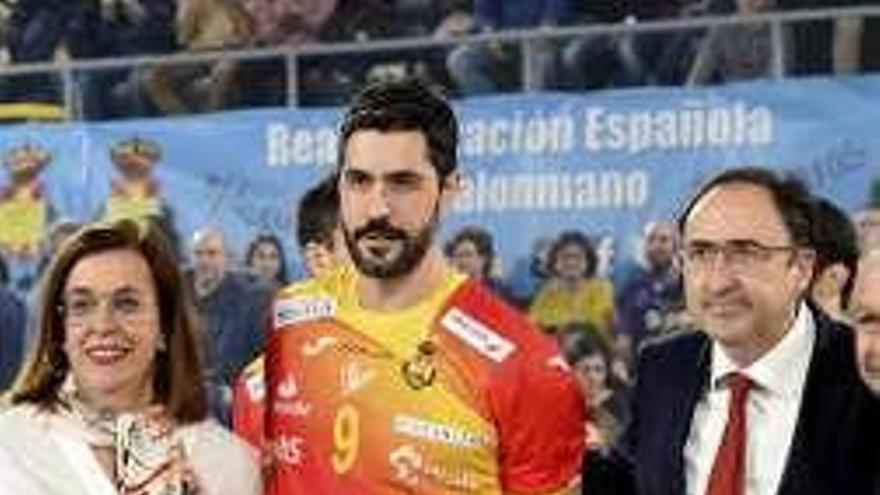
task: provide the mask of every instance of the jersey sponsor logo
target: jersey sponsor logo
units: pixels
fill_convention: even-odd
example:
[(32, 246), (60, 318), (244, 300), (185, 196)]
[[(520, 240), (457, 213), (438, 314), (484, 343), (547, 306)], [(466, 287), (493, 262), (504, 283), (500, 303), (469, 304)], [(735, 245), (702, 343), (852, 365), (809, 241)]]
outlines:
[(415, 446), (408, 444), (403, 444), (398, 446), (389, 453), (389, 464), (391, 468), (392, 480), (411, 489), (423, 484), (429, 483), (442, 486), (446, 489), (461, 492), (474, 492), (477, 486), (476, 477), (472, 471), (464, 465), (435, 460)]
[(401, 445), (393, 450), (389, 455), (389, 462), (392, 468), (394, 479), (406, 485), (413, 487), (417, 485), (419, 481), (419, 473), (422, 467), (423, 462), (422, 457), (418, 451), (411, 445)]
[(270, 447), (270, 451), (274, 459), (281, 464), (286, 464), (292, 466), (301, 466), (304, 460), (305, 454), (305, 440), (301, 437), (293, 435), (282, 435), (272, 441)]
[(277, 386), (276, 392), (277, 397), (282, 400), (288, 400), (296, 397), (300, 391), (295, 378), (292, 374), (287, 374), (283, 380)]
[(514, 344), (467, 314), (457, 308), (452, 308), (441, 318), (441, 324), (445, 329), (481, 354), (496, 362), (503, 362), (516, 348)]
[(343, 396), (355, 393), (361, 390), (370, 384), (376, 376), (376, 371), (368, 368), (359, 361), (351, 361), (340, 367), (340, 384), (341, 392)]
[(322, 335), (303, 343), (301, 347), (301, 352), (304, 357), (315, 357), (334, 347), (339, 340), (335, 337), (326, 335)]
[(354, 342), (342, 339), (329, 335), (321, 335), (312, 338), (303, 343), (300, 348), (300, 351), (303, 356), (309, 358), (316, 358), (329, 351), (333, 351), (344, 354), (355, 354), (378, 359), (387, 359), (393, 357), (390, 351), (380, 348), (371, 349), (367, 346)]
[(299, 397), (299, 388), (297, 382), (292, 374), (287, 374), (283, 380), (276, 386), (276, 400), (272, 405), (272, 411), (280, 416), (285, 416), (304, 417), (309, 415), (313, 408), (312, 404)]
[(301, 399), (296, 400), (280, 401), (274, 403), (272, 407), (273, 413), (279, 416), (302, 417), (306, 417), (310, 415), (313, 409), (312, 404)]
[(301, 296), (280, 299), (275, 305), (274, 312), (274, 328), (278, 329), (285, 326), (332, 316), (335, 312), (335, 305), (333, 299), (329, 297), (310, 296), (310, 297)]
[(474, 448), (488, 445), (491, 443), (484, 435), (472, 432), (462, 428), (450, 426), (439, 422), (402, 414), (397, 414), (392, 419), (392, 431), (397, 434), (419, 439), (434, 443), (439, 443), (459, 447)]

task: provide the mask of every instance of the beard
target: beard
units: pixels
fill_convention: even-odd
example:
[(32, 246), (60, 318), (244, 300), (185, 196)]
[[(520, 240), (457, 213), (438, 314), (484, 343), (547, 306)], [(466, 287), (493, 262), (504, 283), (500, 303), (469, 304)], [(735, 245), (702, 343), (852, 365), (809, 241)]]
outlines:
[(367, 277), (379, 279), (390, 279), (402, 277), (412, 272), (424, 258), (432, 242), (437, 220), (436, 210), (430, 219), (422, 229), (412, 235), (401, 229), (394, 227), (385, 218), (372, 220), (362, 227), (353, 231), (344, 228), (345, 242), (352, 261), (360, 273)]

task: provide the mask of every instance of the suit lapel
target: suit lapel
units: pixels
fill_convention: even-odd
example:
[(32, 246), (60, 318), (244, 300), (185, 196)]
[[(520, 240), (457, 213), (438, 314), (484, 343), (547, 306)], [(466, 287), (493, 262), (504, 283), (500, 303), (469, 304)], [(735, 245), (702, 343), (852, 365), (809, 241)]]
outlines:
[(693, 413), (697, 403), (702, 396), (708, 384), (710, 376), (711, 350), (711, 339), (703, 338), (700, 345), (696, 349), (696, 354), (689, 357), (697, 362), (696, 373), (693, 365), (687, 365), (694, 361), (684, 361), (679, 379), (680, 386), (677, 390), (677, 395), (673, 403), (672, 417), (669, 442), (670, 448), (669, 457), (672, 461), (669, 491), (667, 493), (676, 494), (685, 493), (686, 486), (684, 472), (684, 450), (689, 434)]

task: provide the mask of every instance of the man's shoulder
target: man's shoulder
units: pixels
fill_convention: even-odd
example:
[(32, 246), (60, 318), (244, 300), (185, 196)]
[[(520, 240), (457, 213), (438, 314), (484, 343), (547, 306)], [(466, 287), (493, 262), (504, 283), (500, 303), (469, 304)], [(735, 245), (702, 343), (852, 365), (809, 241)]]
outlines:
[(333, 269), (319, 277), (301, 279), (281, 288), (276, 293), (273, 306), (274, 320), (273, 324), (276, 329), (290, 324), (336, 316), (339, 309), (344, 305), (340, 303), (346, 296), (352, 281), (352, 271), (343, 269)]
[(840, 383), (846, 380), (856, 382), (860, 381), (857, 374), (857, 370), (854, 341), (855, 337), (853, 329), (847, 324), (832, 319), (820, 311), (813, 310), (816, 340), (814, 346), (811, 369), (813, 374), (827, 375)]
[(691, 356), (699, 356), (706, 348), (709, 342), (709, 338), (703, 332), (694, 330), (682, 330), (663, 335), (647, 340), (639, 350), (639, 360), (644, 363), (662, 362), (672, 360), (677, 360)]
[(510, 341), (514, 344), (528, 348), (535, 343), (546, 344), (550, 339), (537, 328), (521, 311), (510, 304), (488, 287), (474, 280), (468, 280), (461, 285), (452, 296), (449, 306), (441, 316), (441, 324), (449, 322), (450, 315), (460, 315), (467, 320), (478, 322), (487, 329)]
[(336, 297), (341, 297), (345, 288), (351, 283), (355, 275), (354, 271), (349, 268), (343, 267), (335, 267), (322, 274), (321, 276), (311, 276), (299, 279), (288, 284), (280, 288), (276, 293), (276, 299), (281, 300), (302, 297), (309, 297), (319, 294)]

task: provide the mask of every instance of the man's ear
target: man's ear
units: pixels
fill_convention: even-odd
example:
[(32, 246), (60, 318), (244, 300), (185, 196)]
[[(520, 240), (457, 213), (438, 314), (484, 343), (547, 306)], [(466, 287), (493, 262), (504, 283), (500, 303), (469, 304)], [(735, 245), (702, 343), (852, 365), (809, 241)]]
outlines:
[(463, 189), (463, 178), (460, 172), (456, 170), (450, 173), (444, 178), (441, 190), (440, 206), (443, 213), (447, 212), (451, 207)]
[(813, 282), (819, 278), (817, 273), (815, 273), (816, 267), (816, 254), (814, 250), (810, 249), (804, 249), (797, 252), (794, 261), (795, 264), (802, 273), (802, 291), (808, 292)]

